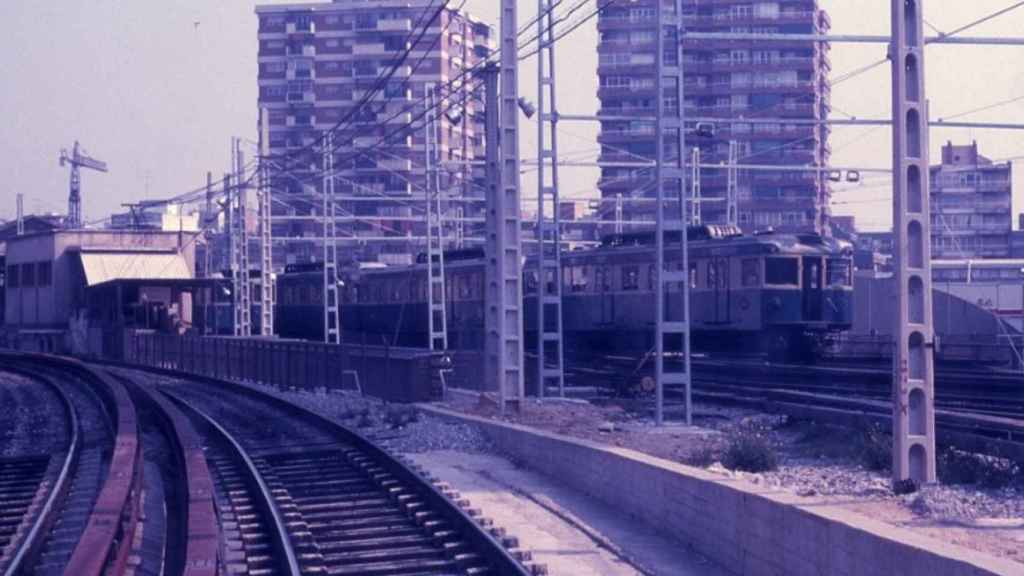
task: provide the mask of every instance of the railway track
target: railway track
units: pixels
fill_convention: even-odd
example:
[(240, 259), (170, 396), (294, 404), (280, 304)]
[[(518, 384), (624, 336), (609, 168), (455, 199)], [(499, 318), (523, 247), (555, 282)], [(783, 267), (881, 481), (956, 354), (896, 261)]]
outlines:
[(260, 567), (268, 574), (318, 573), (344, 575), (439, 574), (530, 574), (527, 568), (478, 522), (421, 477), (355, 433), (279, 399), (241, 387), (227, 388), (182, 381), (160, 389), (186, 412), (213, 451), (212, 463), (217, 472), (218, 491), (236, 513), (253, 513), (251, 517), (239, 518), (238, 530), (248, 530), (238, 560), (250, 563), (273, 557), (278, 563)]
[[(2, 354), (0, 364), (5, 372), (13, 372), (53, 391), (61, 400), (69, 439), (64, 450), (59, 472), (48, 472), (39, 485), (39, 490), (46, 493), (45, 499), (25, 510), (31, 528), (8, 546), (3, 574), (80, 574), (86, 576), (124, 572), (139, 519), (138, 501), (142, 485), (141, 449), (138, 440), (138, 422), (133, 404), (122, 386), (77, 362), (42, 356)], [(54, 469), (52, 456), (48, 467)]]
[[(0, 393), (0, 404), (10, 411), (0, 424), (0, 443), (4, 448), (4, 454), (0, 461), (0, 574), (16, 574), (31, 561), (52, 521), (54, 511), (61, 503), (69, 487), (72, 473), (81, 450), (78, 418), (69, 398), (50, 379), (21, 372), (4, 371), (0, 376), (7, 384)], [(32, 414), (59, 413), (62, 417), (40, 423), (37, 418), (25, 417)], [(19, 380), (12, 385), (11, 378)]]
[[(696, 399), (720, 403), (729, 403), (809, 415), (815, 411), (837, 418), (853, 414), (884, 421), (891, 413), (891, 375), (888, 369), (867, 363), (816, 365), (788, 365), (768, 363), (758, 359), (700, 358), (693, 362), (693, 394)], [(936, 394), (937, 422), (942, 430), (974, 437), (1024, 444), (1024, 377), (991, 370), (944, 366), (937, 373)], [(624, 387), (622, 382), (642, 379), (643, 373), (636, 369), (637, 359), (608, 358), (574, 377), (600, 383), (605, 398), (610, 399), (624, 388), (636, 390), (638, 386)], [(684, 395), (680, 389), (668, 388), (665, 395), (670, 404), (680, 402)]]
[[(193, 576), (224, 574), (450, 575), (527, 575), (539, 571), (508, 537), (458, 500), (357, 434), (283, 400), (222, 382), (183, 380), (157, 387), (148, 373), (96, 367), (54, 357), (1, 354), (0, 371), (10, 370), (34, 396), (26, 394), (23, 402), (40, 404), (28, 417), (63, 423), (51, 432), (62, 449), (0, 456), (0, 574), (185, 574)], [(4, 439), (34, 429), (31, 424), (5, 419)], [(0, 394), (11, 394), (12, 386), (4, 382)], [(59, 408), (65, 420), (52, 418)]]

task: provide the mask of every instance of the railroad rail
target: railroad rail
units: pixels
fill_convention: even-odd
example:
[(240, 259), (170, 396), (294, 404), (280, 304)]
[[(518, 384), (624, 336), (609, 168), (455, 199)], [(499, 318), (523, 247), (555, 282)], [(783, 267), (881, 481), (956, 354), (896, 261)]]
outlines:
[(56, 510), (61, 506), (70, 487), (73, 470), (77, 464), (82, 445), (80, 437), (78, 417), (70, 399), (49, 377), (6, 366), (2, 371), (19, 375), (46, 386), (57, 398), (63, 415), (67, 441), (62, 459), (39, 455), (0, 459), (0, 569), (5, 576), (21, 573), (25, 567), (35, 562), (43, 538), (53, 524)]
[[(54, 384), (69, 402), (70, 412), (78, 412), (79, 416), (69, 429), (81, 435), (72, 451), (74, 460), (62, 468), (63, 480), (55, 489), (56, 497), (48, 499), (34, 522), (30, 537), (20, 542), (13, 557), (19, 565), (6, 568), (12, 574), (32, 570), (38, 573), (59, 573), (94, 576), (107, 573), (120, 574), (125, 571), (139, 519), (139, 500), (142, 489), (142, 452), (138, 435), (139, 425), (134, 406), (125, 388), (104, 373), (74, 360), (44, 355), (0, 353), (0, 364), (6, 370), (17, 370), (37, 380)], [(60, 380), (78, 380), (78, 386)]]
[[(207, 576), (224, 573), (291, 574), (310, 573), (368, 575), (410, 574), (525, 575), (542, 571), (518, 545), (454, 493), (396, 459), (357, 433), (290, 402), (243, 385), (161, 369), (144, 371), (85, 364), (75, 360), (44, 355), (0, 353), (0, 370), (15, 372), (49, 387), (62, 403), (69, 435), (60, 467), (50, 457), (25, 464), (15, 472), (21, 482), (10, 482), (0, 476), (0, 490), (19, 490), (21, 513), (7, 545), (10, 557), (0, 558), (3, 575), (27, 573), (93, 575), (122, 574), (155, 566), (163, 573)], [(43, 473), (59, 476), (54, 482), (39, 482)], [(6, 475), (6, 460), (0, 460), (0, 475)], [(164, 453), (162, 462), (148, 453)], [(153, 372), (163, 375), (158, 386)], [(0, 538), (7, 534), (0, 522)], [(2, 492), (0, 502), (11, 500)]]
[[(701, 358), (693, 362), (694, 398), (711, 402), (743, 405), (759, 409), (809, 417), (825, 417), (837, 421), (848, 419), (886, 423), (891, 415), (891, 372), (875, 363), (855, 363), (820, 365), (777, 364), (749, 358)], [(961, 444), (997, 444), (1012, 452), (1024, 454), (1024, 377), (986, 369), (944, 366), (937, 374), (936, 422), (941, 432)], [(642, 372), (635, 367), (642, 362), (635, 358), (605, 357), (599, 363), (571, 376), (598, 384), (606, 396), (641, 391)], [(678, 401), (681, 397), (679, 391), (666, 390), (667, 398)]]
[[(208, 378), (189, 377), (178, 374), (176, 384), (163, 384), (159, 389), (190, 415), (208, 444), (217, 444), (233, 454), (215, 456), (216, 467), (227, 471), (220, 478), (223, 492), (241, 469), (263, 524), (269, 527), (278, 564), (272, 569), (279, 574), (314, 573), (366, 575), (405, 574), (531, 574), (530, 568), (521, 561), (529, 556), (519, 551), (506, 549), (505, 542), (426, 479), (360, 435), (324, 417), (279, 398), (242, 386)], [(260, 559), (259, 551), (244, 550), (244, 562)]]

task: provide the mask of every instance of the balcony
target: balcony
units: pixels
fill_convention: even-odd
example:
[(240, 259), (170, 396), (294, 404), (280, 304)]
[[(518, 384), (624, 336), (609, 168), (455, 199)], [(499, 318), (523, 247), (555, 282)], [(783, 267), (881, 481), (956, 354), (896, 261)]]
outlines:
[(379, 56), (387, 53), (384, 43), (357, 43), (352, 46), (352, 55), (375, 55)]
[(289, 22), (286, 25), (286, 33), (290, 35), (311, 35), (315, 33), (315, 27), (312, 21), (308, 21), (303, 23)]
[(386, 20), (382, 19), (377, 21), (376, 30), (384, 32), (389, 31), (412, 31), (412, 23), (410, 19), (394, 19)]

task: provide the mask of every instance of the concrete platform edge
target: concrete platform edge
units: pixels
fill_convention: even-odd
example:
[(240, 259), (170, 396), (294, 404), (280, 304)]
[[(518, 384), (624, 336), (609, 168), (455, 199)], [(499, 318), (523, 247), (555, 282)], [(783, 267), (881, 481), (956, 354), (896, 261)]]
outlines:
[(1024, 565), (945, 543), (833, 506), (811, 503), (793, 494), (721, 476), (631, 450), (553, 434), (527, 427), (481, 418), (426, 404), (419, 405), (424, 411), (438, 417), (478, 425), (501, 452), (521, 464), (554, 478), (662, 531), (679, 542), (690, 546), (733, 573), (745, 575), (902, 575), (906, 576), (967, 575), (1018, 575), (1024, 573)]

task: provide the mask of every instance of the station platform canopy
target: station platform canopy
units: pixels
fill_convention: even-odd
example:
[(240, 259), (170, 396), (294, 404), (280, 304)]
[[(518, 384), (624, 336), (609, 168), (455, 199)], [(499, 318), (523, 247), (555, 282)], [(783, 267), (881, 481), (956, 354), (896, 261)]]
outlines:
[(190, 281), (195, 279), (184, 255), (176, 251), (134, 250), (108, 250), (84, 249), (78, 252), (87, 288), (115, 281), (137, 280), (156, 281)]

